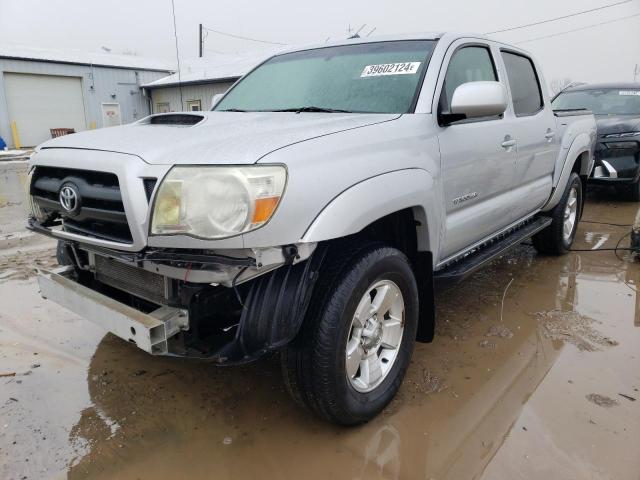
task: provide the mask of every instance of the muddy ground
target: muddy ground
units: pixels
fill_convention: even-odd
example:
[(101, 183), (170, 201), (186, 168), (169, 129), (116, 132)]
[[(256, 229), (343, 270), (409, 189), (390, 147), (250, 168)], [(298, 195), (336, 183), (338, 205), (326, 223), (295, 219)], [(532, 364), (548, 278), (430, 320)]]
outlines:
[[(32, 267), (52, 264), (52, 250), (12, 243), (0, 253), (0, 371), (0, 381), (0, 479), (88, 478), (93, 479), (181, 478), (374, 479), (634, 479), (640, 478), (640, 269), (625, 251), (577, 252), (558, 258), (537, 256), (532, 247), (525, 244), (458, 287), (437, 295), (438, 335), (432, 344), (418, 346), (401, 392), (380, 417), (365, 426), (347, 429), (327, 425), (299, 410), (284, 392), (277, 355), (240, 368), (219, 368), (192, 361), (152, 357), (38, 296)], [(612, 248), (630, 228), (601, 223), (631, 224), (638, 204), (621, 202), (606, 192), (591, 194), (574, 248)]]

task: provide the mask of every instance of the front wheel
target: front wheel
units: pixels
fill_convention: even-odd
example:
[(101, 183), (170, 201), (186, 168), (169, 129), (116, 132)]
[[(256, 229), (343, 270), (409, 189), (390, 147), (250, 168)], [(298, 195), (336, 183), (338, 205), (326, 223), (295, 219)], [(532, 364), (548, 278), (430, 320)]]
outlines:
[(552, 223), (547, 227), (533, 237), (533, 243), (538, 252), (553, 255), (559, 255), (567, 253), (570, 249), (573, 243), (583, 208), (583, 196), (582, 183), (580, 177), (574, 172), (570, 176), (563, 196), (558, 204), (549, 213), (552, 219)]
[(412, 269), (405, 255), (395, 249), (384, 246), (371, 245), (362, 249), (353, 256), (330, 259), (315, 290), (316, 297), (311, 304), (299, 338), (282, 352), (282, 365), (286, 385), (293, 398), (326, 420), (343, 425), (354, 425), (368, 421), (380, 412), (392, 399), (399, 389), (410, 361), (416, 337), (418, 317), (418, 291)]

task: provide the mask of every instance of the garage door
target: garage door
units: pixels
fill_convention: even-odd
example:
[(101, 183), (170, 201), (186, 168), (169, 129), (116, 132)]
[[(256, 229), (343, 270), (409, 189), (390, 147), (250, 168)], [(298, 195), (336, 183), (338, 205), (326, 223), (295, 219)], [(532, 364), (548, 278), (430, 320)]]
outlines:
[(77, 131), (85, 130), (86, 126), (81, 80), (77, 77), (70, 77), (9, 73), (4, 73), (4, 80), (10, 122), (15, 120), (21, 142), (25, 146), (35, 146), (50, 138), (50, 128), (73, 128)]

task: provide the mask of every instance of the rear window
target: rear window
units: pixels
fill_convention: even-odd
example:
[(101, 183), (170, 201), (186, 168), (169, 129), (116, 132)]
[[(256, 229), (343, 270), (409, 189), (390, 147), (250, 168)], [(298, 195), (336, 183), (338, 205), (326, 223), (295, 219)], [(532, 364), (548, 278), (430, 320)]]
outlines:
[(534, 114), (540, 111), (543, 107), (543, 100), (539, 81), (532, 61), (527, 57), (509, 52), (502, 52), (502, 56), (504, 61), (516, 116), (525, 116)]

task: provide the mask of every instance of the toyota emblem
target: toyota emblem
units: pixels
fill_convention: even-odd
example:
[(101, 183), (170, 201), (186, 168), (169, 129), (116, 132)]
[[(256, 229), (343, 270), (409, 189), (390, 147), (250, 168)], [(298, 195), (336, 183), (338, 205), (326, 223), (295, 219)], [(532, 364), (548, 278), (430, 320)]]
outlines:
[(68, 184), (62, 187), (60, 191), (59, 198), (60, 203), (62, 207), (66, 213), (74, 213), (78, 210), (79, 204), (79, 195), (77, 190), (75, 186)]

